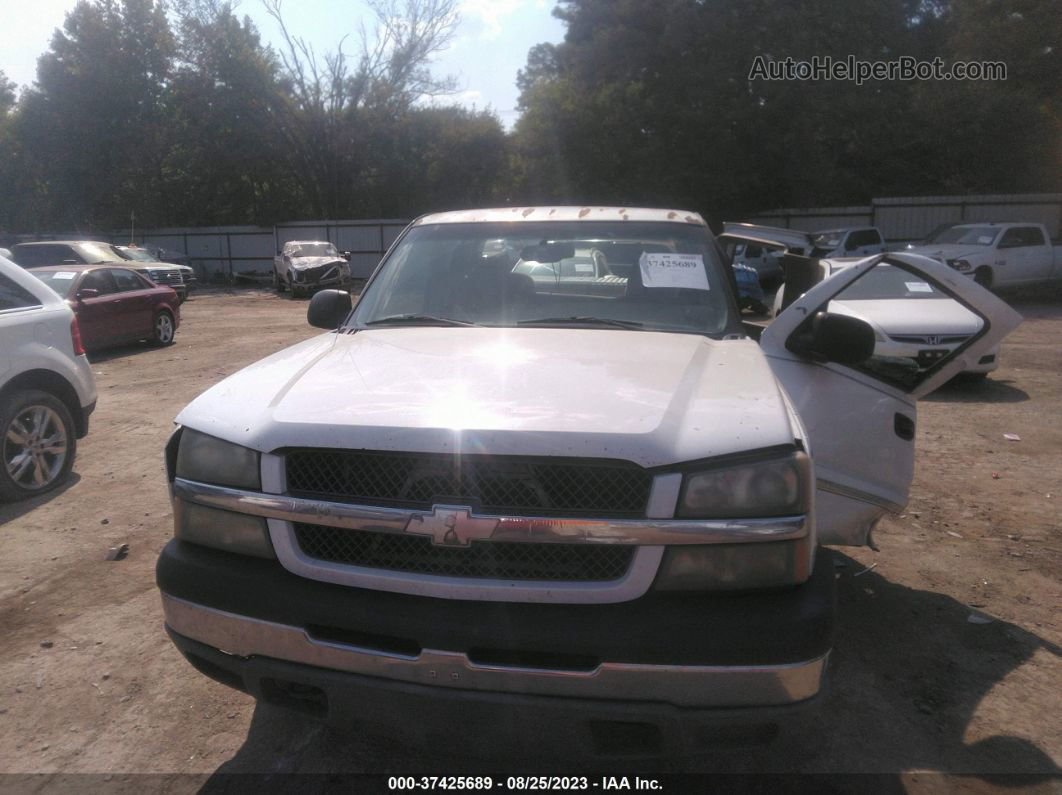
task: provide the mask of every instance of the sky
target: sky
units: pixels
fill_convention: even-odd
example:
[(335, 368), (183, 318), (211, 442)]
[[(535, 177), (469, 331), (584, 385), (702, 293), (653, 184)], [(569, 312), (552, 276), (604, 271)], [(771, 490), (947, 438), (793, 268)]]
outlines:
[[(457, 79), (458, 92), (450, 101), (483, 109), (490, 107), (509, 128), (517, 118), (516, 105), (518, 94), (515, 83), (517, 71), (525, 65), (528, 50), (537, 43), (562, 41), (565, 26), (551, 15), (554, 0), (459, 0), (461, 22), (449, 47), (432, 62), (432, 70), (437, 76), (452, 75)], [(37, 57), (47, 49), (54, 29), (61, 26), (67, 12), (76, 5), (76, 0), (0, 0), (0, 30), (4, 31), (0, 54), (0, 69), (19, 86), (32, 84), (35, 78)], [(360, 0), (286, 0), (285, 19), (290, 31), (313, 44), (319, 53), (332, 49), (346, 32), (356, 39), (359, 20), (367, 14)], [(276, 45), (280, 37), (276, 23), (264, 12), (260, 0), (241, 0), (237, 12), (251, 17), (267, 42)]]

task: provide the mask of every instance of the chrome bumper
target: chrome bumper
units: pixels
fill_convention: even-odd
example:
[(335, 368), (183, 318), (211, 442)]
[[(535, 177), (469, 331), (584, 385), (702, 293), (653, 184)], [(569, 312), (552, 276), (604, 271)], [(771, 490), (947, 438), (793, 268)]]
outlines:
[(577, 671), (474, 664), (464, 653), (425, 649), (413, 657), (315, 639), (303, 629), (225, 612), (162, 594), (165, 621), (173, 632), (238, 657), (260, 656), (333, 670), (382, 678), (388, 680), (457, 689), (561, 697), (663, 703), (684, 707), (716, 708), (788, 705), (807, 699), (819, 693), (829, 655), (794, 664), (753, 666), (705, 666), (602, 663), (592, 670)]

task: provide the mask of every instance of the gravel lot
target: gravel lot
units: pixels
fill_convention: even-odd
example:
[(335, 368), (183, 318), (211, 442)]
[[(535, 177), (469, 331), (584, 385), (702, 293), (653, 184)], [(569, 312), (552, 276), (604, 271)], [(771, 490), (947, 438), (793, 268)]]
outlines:
[[(881, 551), (849, 550), (837, 555), (841, 611), (830, 690), (809, 739), (763, 751), (707, 755), (684, 763), (684, 770), (848, 772), (888, 772), (906, 789), (934, 789), (926, 770), (976, 774), (963, 784), (989, 790), (1001, 782), (990, 773), (1057, 774), (1062, 760), (1062, 613), (1062, 289), (1011, 297), (1027, 320), (1002, 346), (1002, 367), (984, 383), (950, 385), (920, 405), (916, 478), (906, 514), (887, 519), (876, 536)], [(317, 772), (466, 773), (475, 767), (447, 753), (445, 760), (427, 758), (386, 740), (337, 734), (208, 681), (183, 660), (165, 637), (153, 571), (157, 554), (172, 533), (161, 450), (178, 410), (205, 388), (249, 363), (315, 333), (305, 322), (306, 302), (277, 297), (266, 291), (199, 293), (182, 307), (183, 323), (171, 348), (129, 347), (93, 357), (100, 401), (69, 486), (44, 498), (0, 508), (0, 773), (191, 773), (190, 787), (219, 772)], [(105, 551), (120, 542), (131, 545), (127, 560), (106, 562)], [(533, 761), (530, 757), (493, 763), (503, 775)], [(1004, 441), (1003, 433), (1018, 433), (1021, 442)], [(992, 620), (971, 624), (972, 613)]]

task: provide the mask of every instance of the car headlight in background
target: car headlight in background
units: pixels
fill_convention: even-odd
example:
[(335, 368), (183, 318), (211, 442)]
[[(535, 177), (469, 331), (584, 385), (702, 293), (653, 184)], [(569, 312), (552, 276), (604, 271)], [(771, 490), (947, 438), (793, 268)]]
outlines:
[(955, 259), (951, 260), (947, 260), (947, 264), (954, 269), (961, 272), (967, 271), (971, 269), (971, 265), (968, 261), (961, 259)]
[(675, 516), (683, 518), (727, 518), (784, 516), (804, 513), (807, 509), (810, 486), (810, 463), (806, 454), (798, 451), (784, 457), (731, 465), (724, 465), (685, 474)]
[(181, 433), (177, 455), (175, 473), (177, 477), (200, 482), (239, 488), (261, 489), (259, 452), (186, 428)]

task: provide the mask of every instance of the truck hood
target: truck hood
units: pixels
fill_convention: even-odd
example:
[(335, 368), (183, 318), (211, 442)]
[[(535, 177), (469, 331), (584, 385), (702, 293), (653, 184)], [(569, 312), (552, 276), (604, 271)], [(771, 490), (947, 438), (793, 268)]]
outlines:
[(186, 407), (177, 418), (178, 423), (266, 453), (287, 447), (305, 447), (566, 456), (624, 459), (651, 467), (794, 442), (794, 434), (780, 389), (758, 345), (749, 339), (716, 341), (698, 335), (594, 329), (522, 329), (413, 327), (324, 334), (268, 357), (217, 384)]
[(949, 259), (957, 259), (984, 256), (992, 250), (990, 246), (972, 246), (960, 244), (938, 244), (934, 245), (918, 246), (905, 250), (904, 253), (917, 254), (941, 261)]
[(290, 261), (293, 268), (297, 270), (302, 270), (335, 263), (344, 264), (345, 260), (341, 257), (329, 256), (316, 256), (314, 257), (293, 257)]

